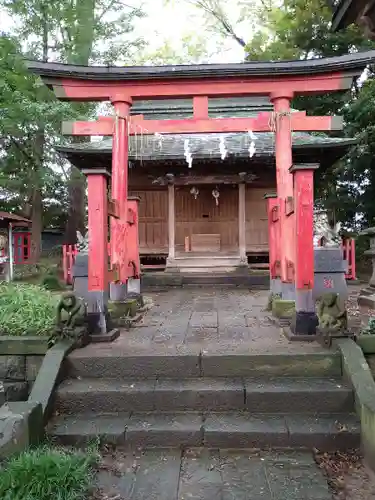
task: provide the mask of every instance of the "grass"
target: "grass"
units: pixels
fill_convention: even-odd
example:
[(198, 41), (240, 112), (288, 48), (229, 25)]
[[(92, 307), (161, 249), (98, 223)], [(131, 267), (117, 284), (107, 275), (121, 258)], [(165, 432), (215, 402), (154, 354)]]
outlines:
[(25, 284), (13, 283), (7, 284), (0, 284), (0, 334), (5, 335), (17, 336), (32, 335), (44, 335), (48, 336), (52, 333), (56, 319), (56, 308), (58, 297), (50, 292), (39, 286), (31, 284)]
[(72, 451), (46, 446), (28, 450), (10, 459), (0, 471), (0, 500), (86, 500), (89, 496), (90, 490), (94, 484), (94, 472), (93, 467), (98, 458), (94, 447), (89, 449), (85, 452)]

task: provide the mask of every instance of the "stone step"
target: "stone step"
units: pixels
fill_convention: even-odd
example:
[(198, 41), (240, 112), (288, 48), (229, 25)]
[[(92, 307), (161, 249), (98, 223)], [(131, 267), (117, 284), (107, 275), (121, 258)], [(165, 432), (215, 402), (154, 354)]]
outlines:
[(225, 379), (197, 378), (183, 380), (165, 379), (131, 380), (69, 379), (60, 384), (56, 393), (56, 410), (60, 413), (67, 413), (71, 414), (82, 413), (89, 409), (95, 413), (101, 413), (109, 409), (113, 412), (178, 411), (206, 411), (247, 410), (253, 413), (332, 413), (349, 412), (353, 410), (353, 395), (352, 390), (344, 386), (341, 380), (333, 379), (297, 379), (291, 378), (270, 380), (248, 379)]
[(131, 354), (127, 348), (119, 346), (117, 351), (107, 350), (102, 345), (100, 349), (92, 348), (78, 349), (69, 355), (66, 361), (67, 376), (74, 378), (127, 379), (152, 378), (167, 378), (180, 379), (202, 377), (227, 377), (231, 378), (272, 377), (315, 377), (320, 378), (341, 376), (341, 358), (339, 353), (318, 348), (316, 352), (304, 353), (290, 352), (262, 354), (243, 354), (239, 353), (227, 354), (218, 354), (201, 352), (196, 354), (184, 353), (183, 347), (178, 351), (154, 353), (138, 351)]
[(180, 448), (205, 446), (211, 448), (259, 448), (264, 449), (269, 447), (288, 448), (316, 448), (322, 451), (357, 448), (360, 443), (360, 426), (356, 416), (339, 414), (313, 416), (302, 414), (288, 416), (253, 414), (246, 412), (207, 413), (160, 413), (153, 412), (128, 414), (124, 413), (98, 415), (93, 413), (79, 414), (72, 416), (57, 416), (50, 423), (47, 429), (48, 434), (54, 441), (67, 445), (81, 445), (98, 437), (103, 444), (110, 444), (119, 446), (152, 447), (176, 447)]
[(187, 265), (177, 266), (185, 274), (190, 275), (201, 274), (203, 268), (207, 270), (207, 272), (218, 275), (227, 274), (229, 275), (235, 272), (237, 268), (236, 266), (224, 265), (208, 265), (206, 264), (201, 266)]

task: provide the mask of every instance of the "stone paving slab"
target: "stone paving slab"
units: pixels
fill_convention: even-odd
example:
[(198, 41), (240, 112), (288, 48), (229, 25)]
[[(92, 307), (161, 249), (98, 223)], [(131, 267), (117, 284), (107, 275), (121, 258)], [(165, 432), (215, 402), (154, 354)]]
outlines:
[(307, 343), (289, 342), (270, 318), (270, 313), (265, 310), (268, 298), (268, 291), (254, 291), (234, 289), (193, 288), (191, 289), (172, 289), (165, 292), (149, 293), (154, 305), (147, 313), (141, 322), (129, 331), (123, 330), (119, 338), (112, 343), (105, 345), (92, 344), (82, 349), (74, 351), (71, 356), (78, 357), (87, 355), (94, 356), (99, 353), (104, 356), (157, 351), (163, 349), (170, 352), (185, 349), (186, 353), (199, 353), (206, 350), (212, 352), (259, 353), (307, 353), (323, 351), (323, 348), (316, 343)]
[(103, 456), (103, 469), (98, 472), (97, 483), (108, 497), (122, 500), (331, 500), (332, 496), (322, 473), (316, 465), (311, 454), (304, 452), (260, 452), (256, 450), (237, 450), (192, 448), (182, 452), (175, 450), (136, 450), (118, 451), (113, 455)]

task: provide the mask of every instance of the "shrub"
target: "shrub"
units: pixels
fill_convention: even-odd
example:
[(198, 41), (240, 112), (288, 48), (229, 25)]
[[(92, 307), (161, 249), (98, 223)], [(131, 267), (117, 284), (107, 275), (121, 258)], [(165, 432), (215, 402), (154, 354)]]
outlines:
[(58, 297), (54, 296), (50, 292), (39, 286), (28, 284), (4, 283), (0, 285), (0, 334), (5, 335), (21, 336), (26, 335), (50, 335), (55, 324), (56, 312), (56, 308)]
[(36, 449), (31, 449), (11, 458), (0, 471), (0, 499), (5, 500), (87, 500), (90, 488), (94, 484), (93, 467), (97, 455), (90, 449), (87, 453), (71, 451), (44, 446)]
[(49, 273), (44, 275), (42, 279), (41, 284), (46, 290), (49, 290), (56, 291), (64, 289), (63, 285), (60, 281), (56, 273), (51, 272)]

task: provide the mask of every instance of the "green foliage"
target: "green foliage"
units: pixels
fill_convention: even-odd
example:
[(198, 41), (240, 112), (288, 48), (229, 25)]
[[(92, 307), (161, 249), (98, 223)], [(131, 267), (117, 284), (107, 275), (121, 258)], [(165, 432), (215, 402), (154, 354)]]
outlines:
[(27, 284), (2, 283), (0, 286), (0, 333), (3, 335), (22, 336), (27, 335), (42, 335), (49, 336), (52, 332), (55, 326), (57, 298), (45, 289), (37, 285)]
[(367, 327), (364, 329), (363, 329), (361, 333), (365, 335), (375, 335), (375, 317), (370, 317), (368, 323)]
[[(144, 43), (133, 35), (133, 21), (144, 14), (140, 9), (128, 6), (121, 0), (60, 0), (53, 2), (46, 0), (0, 0), (0, 11), (6, 11), (15, 22), (7, 35), (1, 33), (0, 40), (0, 133), (2, 140), (0, 146), (0, 209), (19, 211), (32, 219), (32, 247), (34, 255), (39, 258), (40, 234), (43, 226), (64, 226), (69, 216), (73, 222), (77, 218), (79, 227), (84, 225), (84, 181), (55, 151), (54, 147), (64, 140), (60, 135), (61, 121), (76, 119), (83, 116), (88, 117), (94, 113), (96, 106), (58, 102), (50, 91), (25, 70), (22, 57), (39, 59), (45, 61), (52, 59), (75, 64), (87, 64), (92, 63), (109, 64), (115, 61), (129, 59)], [(22, 40), (22, 46), (15, 40)]]
[(0, 471), (0, 499), (5, 500), (85, 500), (88, 496), (94, 482), (93, 466), (97, 459), (97, 453), (92, 449), (87, 452), (76, 452), (44, 446), (39, 448), (26, 451), (10, 459)]
[(55, 291), (63, 290), (65, 288), (64, 286), (59, 279), (59, 278), (56, 272), (50, 271), (42, 277), (41, 284), (46, 290)]

